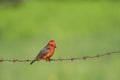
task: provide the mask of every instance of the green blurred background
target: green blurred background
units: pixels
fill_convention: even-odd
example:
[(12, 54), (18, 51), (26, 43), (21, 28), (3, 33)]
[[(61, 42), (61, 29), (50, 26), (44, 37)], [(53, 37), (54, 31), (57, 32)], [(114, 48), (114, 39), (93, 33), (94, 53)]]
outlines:
[[(42, 48), (46, 45), (49, 40), (54, 39), (57, 44), (56, 52), (52, 58), (65, 58), (74, 57), (87, 56), (85, 55), (92, 56), (98, 54), (102, 54), (106, 52), (116, 51), (120, 50), (120, 4), (119, 0), (88, 0), (84, 1), (62, 0), (63, 1), (57, 0), (46, 1), (34, 0), (29, 1), (17, 0), (1, 0), (0, 3), (0, 59), (34, 59), (37, 54), (40, 50)], [(27, 63), (22, 63), (0, 62), (0, 80), (120, 80), (120, 54), (113, 54), (115, 55), (107, 56), (95, 59), (80, 60), (71, 62), (71, 61), (54, 62), (50, 62), (42, 61), (34, 63), (32, 66)]]

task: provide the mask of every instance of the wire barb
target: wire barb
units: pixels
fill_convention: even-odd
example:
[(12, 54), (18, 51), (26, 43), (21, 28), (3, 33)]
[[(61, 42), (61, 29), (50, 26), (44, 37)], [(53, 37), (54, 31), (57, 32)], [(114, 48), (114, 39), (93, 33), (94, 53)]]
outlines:
[[(98, 58), (104, 56), (110, 55), (113, 54), (120, 53), (120, 51), (116, 52), (109, 52), (102, 54), (98, 54), (94, 56), (86, 56), (74, 58), (60, 58), (54, 59), (50, 59), (50, 61), (69, 61), (78, 60), (82, 59), (85, 60), (89, 58)], [(14, 62), (12, 63), (19, 62), (31, 62), (33, 60), (28, 59), (24, 60), (14, 59), (10, 60), (6, 59), (0, 59), (0, 62)]]

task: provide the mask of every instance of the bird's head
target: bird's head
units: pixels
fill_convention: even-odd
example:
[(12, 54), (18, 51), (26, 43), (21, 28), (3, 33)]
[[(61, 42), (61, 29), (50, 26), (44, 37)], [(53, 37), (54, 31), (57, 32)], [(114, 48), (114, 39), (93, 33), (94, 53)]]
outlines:
[(54, 40), (50, 40), (48, 44), (50, 47), (56, 48), (56, 42)]

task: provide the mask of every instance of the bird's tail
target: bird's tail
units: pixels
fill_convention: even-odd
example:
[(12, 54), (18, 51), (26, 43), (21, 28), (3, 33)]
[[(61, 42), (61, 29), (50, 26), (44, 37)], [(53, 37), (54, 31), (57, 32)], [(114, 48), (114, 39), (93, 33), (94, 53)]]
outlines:
[(33, 62), (29, 63), (32, 65), (36, 60), (35, 58), (34, 60), (31, 61)]

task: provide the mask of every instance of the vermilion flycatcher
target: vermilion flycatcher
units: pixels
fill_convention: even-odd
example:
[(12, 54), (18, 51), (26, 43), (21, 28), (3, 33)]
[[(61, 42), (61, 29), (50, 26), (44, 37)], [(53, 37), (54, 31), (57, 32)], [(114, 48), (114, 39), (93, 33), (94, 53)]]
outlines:
[(45, 60), (50, 60), (50, 57), (54, 54), (56, 46), (56, 44), (54, 40), (50, 40), (46, 46), (41, 50), (34, 60), (30, 63), (31, 65), (36, 61), (38, 61), (42, 59)]

